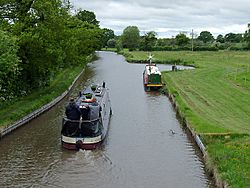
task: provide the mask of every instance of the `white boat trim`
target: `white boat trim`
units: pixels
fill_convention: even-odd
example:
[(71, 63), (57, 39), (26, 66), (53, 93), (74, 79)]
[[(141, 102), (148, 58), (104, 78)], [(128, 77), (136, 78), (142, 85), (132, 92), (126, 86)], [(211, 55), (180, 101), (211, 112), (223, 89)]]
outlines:
[(87, 137), (81, 138), (75, 137), (71, 137), (63, 136), (62, 134), (62, 141), (69, 144), (76, 144), (76, 142), (80, 140), (80, 142), (81, 140), (83, 144), (94, 144), (102, 141), (102, 136), (100, 135), (96, 137)]

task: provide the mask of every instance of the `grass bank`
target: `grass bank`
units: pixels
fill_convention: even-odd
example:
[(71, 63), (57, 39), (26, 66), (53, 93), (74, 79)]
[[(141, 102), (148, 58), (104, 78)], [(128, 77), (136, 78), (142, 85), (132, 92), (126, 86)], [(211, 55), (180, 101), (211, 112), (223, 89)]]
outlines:
[[(178, 55), (178, 52), (169, 52), (155, 51), (151, 54), (155, 55), (153, 57), (153, 62), (157, 64), (171, 64), (186, 65), (195, 66), (195, 62), (192, 60), (183, 58)], [(126, 50), (119, 52), (119, 53), (125, 56), (127, 61), (129, 62), (138, 63), (148, 63), (148, 59), (149, 53), (144, 52), (140, 51), (128, 52), (130, 51)], [(164, 54), (166, 53), (170, 53), (172, 55), (166, 57)]]
[[(217, 52), (189, 52), (183, 51), (181, 52), (153, 52), (154, 56), (154, 62), (175, 62), (175, 61), (191, 63), (197, 68), (194, 70), (189, 70), (173, 72), (163, 72), (163, 79), (167, 86), (170, 93), (174, 96), (177, 103), (187, 122), (196, 133), (199, 134), (205, 144), (209, 157), (208, 168), (216, 167), (220, 180), (225, 181), (232, 187), (250, 187), (250, 94), (250, 52), (221, 51)], [(147, 59), (148, 54), (144, 52), (126, 52), (129, 61), (138, 61)]]
[[(7, 103), (7, 102), (0, 105), (0, 127), (4, 127), (9, 125), (13, 123), (32, 112), (37, 109), (50, 102), (54, 99), (60, 95), (65, 91), (66, 91), (76, 77), (82, 70), (86, 64), (82, 64), (74, 67), (70, 67), (59, 72), (51, 83), (49, 87), (39, 89), (24, 97), (20, 98), (17, 99)], [(91, 57), (89, 57), (89, 61), (98, 58), (95, 56)]]

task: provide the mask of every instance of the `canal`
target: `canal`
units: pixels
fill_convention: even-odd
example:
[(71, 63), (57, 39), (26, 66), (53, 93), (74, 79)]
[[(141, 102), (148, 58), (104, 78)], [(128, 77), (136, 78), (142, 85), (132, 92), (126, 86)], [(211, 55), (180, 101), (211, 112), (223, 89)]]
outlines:
[[(77, 95), (78, 91), (89, 84), (106, 82), (106, 86), (109, 88), (112, 105), (113, 115), (111, 119), (109, 132), (103, 144), (97, 150), (89, 151), (69, 151), (62, 148), (60, 140), (61, 119), (64, 114), (64, 108), (67, 103), (66, 99), (50, 110), (31, 122), (3, 138), (0, 142), (0, 187), (74, 187), (97, 188), (209, 188), (215, 187), (213, 183), (205, 171), (203, 162), (198, 151), (178, 122), (174, 111), (167, 97), (157, 92), (151, 93), (144, 92), (142, 81), (143, 64), (130, 64), (125, 61), (124, 57), (110, 52), (96, 52), (101, 59), (89, 64), (71, 95)], [(164, 70), (172, 68), (162, 64), (159, 69)]]

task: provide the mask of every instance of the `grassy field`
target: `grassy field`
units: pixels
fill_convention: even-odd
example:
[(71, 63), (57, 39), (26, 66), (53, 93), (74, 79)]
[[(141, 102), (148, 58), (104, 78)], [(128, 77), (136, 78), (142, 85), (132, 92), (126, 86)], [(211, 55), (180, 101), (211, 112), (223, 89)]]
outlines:
[[(196, 70), (189, 70), (173, 72), (163, 72), (163, 79), (170, 92), (174, 95), (177, 102), (188, 123), (201, 137), (206, 145), (207, 150), (210, 158), (208, 165), (211, 167), (216, 166), (220, 175), (220, 179), (225, 181), (232, 187), (250, 187), (250, 94), (250, 52), (218, 51), (220, 52), (188, 52), (182, 51), (180, 52), (153, 52), (154, 56), (154, 62), (163, 63), (173, 62), (183, 64), (191, 64), (195, 66)], [(125, 57), (130, 61), (138, 61), (147, 59), (148, 53), (142, 52), (126, 52)]]

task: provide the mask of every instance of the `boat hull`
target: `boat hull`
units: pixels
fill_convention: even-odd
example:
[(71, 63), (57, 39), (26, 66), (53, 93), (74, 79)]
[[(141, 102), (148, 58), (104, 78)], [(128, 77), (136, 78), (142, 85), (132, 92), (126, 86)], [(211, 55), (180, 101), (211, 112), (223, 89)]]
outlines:
[(72, 150), (77, 150), (82, 149), (89, 150), (97, 148), (101, 143), (104, 140), (105, 136), (106, 135), (101, 135), (93, 137), (70, 137), (62, 135), (61, 138), (62, 142), (62, 146), (67, 149)]
[(62, 141), (62, 144), (63, 148), (70, 150), (80, 150), (78, 149), (87, 150), (91, 150), (95, 149), (100, 145), (102, 141), (97, 143), (87, 144), (73, 144), (65, 142)]

